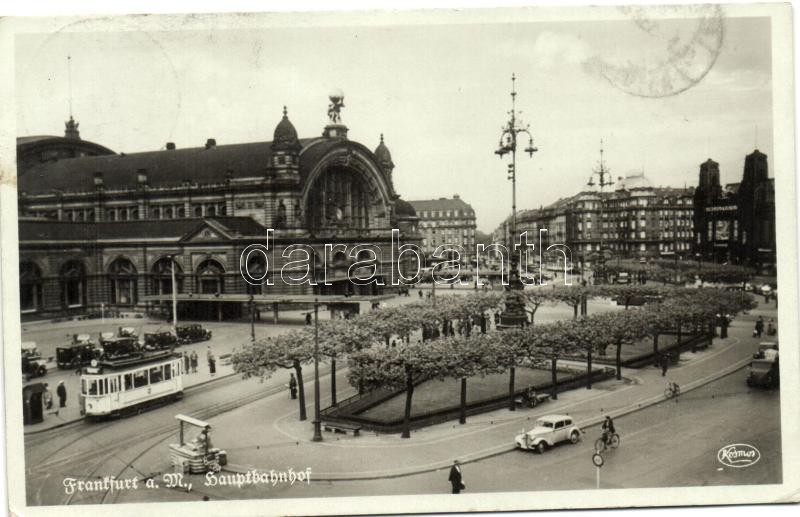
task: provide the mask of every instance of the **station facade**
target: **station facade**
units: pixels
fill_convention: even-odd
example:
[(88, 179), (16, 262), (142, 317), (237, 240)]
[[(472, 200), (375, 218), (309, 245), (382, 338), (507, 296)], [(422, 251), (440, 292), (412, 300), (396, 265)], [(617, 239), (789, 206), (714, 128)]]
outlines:
[[(214, 138), (199, 147), (180, 149), (170, 142), (160, 151), (121, 154), (80, 138), (75, 120), (68, 121), (64, 136), (18, 137), (18, 204), (20, 255), (20, 300), (23, 319), (87, 313), (100, 310), (141, 312), (153, 308), (144, 298), (173, 293), (173, 269), (177, 293), (219, 296), (249, 294), (379, 295), (390, 288), (393, 269), (416, 266), (392, 260), (392, 229), (397, 229), (399, 244), (420, 244), (417, 214), (395, 191), (392, 178), (394, 164), (382, 135), (375, 151), (347, 138), (348, 130), (336, 113), (319, 138), (300, 138), (285, 109), (269, 141), (218, 146)], [(350, 281), (347, 272), (356, 261), (372, 261), (377, 282), (360, 286)], [(308, 282), (297, 286), (284, 282), (280, 270), (295, 272), (298, 279), (307, 273)], [(255, 245), (270, 246), (277, 254), (250, 253), (244, 261), (241, 254)], [(245, 281), (241, 268), (259, 282)], [(373, 267), (359, 271), (359, 276), (368, 277)]]

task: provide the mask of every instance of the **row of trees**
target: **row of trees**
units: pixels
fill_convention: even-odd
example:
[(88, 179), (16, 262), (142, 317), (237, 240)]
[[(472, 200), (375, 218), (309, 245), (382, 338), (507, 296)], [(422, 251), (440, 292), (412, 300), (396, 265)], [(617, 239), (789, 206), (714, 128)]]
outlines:
[[(592, 361), (595, 354), (605, 355), (608, 347), (615, 347), (617, 378), (621, 378), (622, 348), (648, 337), (653, 339), (654, 352), (658, 354), (658, 337), (665, 332), (677, 332), (679, 341), (684, 330), (713, 325), (717, 314), (734, 314), (753, 307), (754, 303), (749, 294), (713, 289), (658, 288), (647, 286), (564, 286), (553, 288), (544, 286), (523, 292), (533, 315), (543, 304), (566, 303), (574, 308), (575, 319), (495, 332), (449, 335), (427, 342), (412, 342), (410, 335), (426, 325), (437, 325), (446, 320), (473, 319), (501, 306), (501, 295), (494, 293), (477, 293), (466, 296), (440, 297), (435, 305), (429, 301), (372, 311), (350, 320), (321, 321), (319, 331), (320, 354), (328, 359), (331, 365), (331, 404), (336, 405), (336, 363), (343, 357), (347, 358), (349, 382), (361, 392), (381, 387), (406, 390), (403, 437), (409, 436), (411, 409), (415, 385), (423, 379), (461, 379), (461, 421), (465, 422), (467, 381), (470, 377), (509, 372), (509, 408), (514, 410), (515, 370), (519, 366), (537, 367), (550, 366), (552, 380), (552, 397), (557, 399), (558, 361), (565, 357), (583, 356), (587, 364), (587, 388), (591, 388)], [(232, 358), (234, 369), (245, 377), (267, 378), (280, 368), (293, 369), (297, 377), (299, 390), (300, 420), (306, 419), (302, 366), (313, 360), (314, 346), (313, 328), (305, 327), (271, 339), (258, 341), (235, 353)], [(611, 296), (630, 301), (635, 297), (646, 296), (649, 302), (642, 308), (578, 317), (578, 307), (587, 297)], [(400, 340), (399, 346), (387, 346), (395, 338)]]
[(752, 269), (742, 266), (723, 264), (706, 264), (690, 261), (683, 261), (657, 260), (646, 263), (625, 260), (617, 264), (607, 263), (604, 268), (608, 274), (614, 275), (624, 271), (632, 274), (645, 273), (649, 279), (664, 282), (675, 282), (681, 278), (683, 282), (697, 278), (704, 282), (739, 283), (743, 284), (750, 280), (755, 274)]

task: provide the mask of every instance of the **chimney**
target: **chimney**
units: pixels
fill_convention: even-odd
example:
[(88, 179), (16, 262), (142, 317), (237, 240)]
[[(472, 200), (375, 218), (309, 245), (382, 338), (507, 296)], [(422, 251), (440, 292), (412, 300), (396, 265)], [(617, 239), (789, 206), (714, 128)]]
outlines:
[(206, 149), (214, 149), (216, 146), (216, 140), (212, 138), (209, 138), (206, 143), (205, 146)]
[(103, 187), (104, 185), (104, 181), (103, 172), (101, 171), (96, 171), (94, 174), (94, 183), (95, 187)]
[(166, 145), (166, 150), (175, 150), (176, 148), (176, 146), (174, 142), (167, 142)]
[(148, 181), (148, 176), (147, 169), (137, 169), (137, 180), (138, 184), (143, 185), (147, 185)]

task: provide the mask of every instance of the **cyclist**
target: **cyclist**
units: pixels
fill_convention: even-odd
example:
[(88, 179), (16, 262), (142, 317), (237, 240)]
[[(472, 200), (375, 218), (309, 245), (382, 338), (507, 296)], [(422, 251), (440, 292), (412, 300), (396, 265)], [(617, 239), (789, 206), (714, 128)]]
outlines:
[(615, 428), (613, 421), (611, 417), (607, 415), (602, 425), (603, 437), (604, 442), (606, 445), (610, 445), (612, 436), (616, 433)]

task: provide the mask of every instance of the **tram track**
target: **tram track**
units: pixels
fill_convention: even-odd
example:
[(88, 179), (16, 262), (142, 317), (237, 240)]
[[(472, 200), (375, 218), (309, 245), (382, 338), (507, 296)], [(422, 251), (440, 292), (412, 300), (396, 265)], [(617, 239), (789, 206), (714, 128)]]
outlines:
[[(134, 465), (139, 460), (176, 432), (176, 427), (172, 421), (159, 424), (148, 430), (123, 439), (114, 441), (113, 444), (98, 446), (85, 451), (79, 451), (57, 458), (55, 457), (65, 452), (83, 440), (92, 440), (92, 435), (106, 431), (121, 419), (107, 422), (91, 423), (85, 421), (77, 422), (69, 427), (69, 434), (76, 433), (81, 434), (46, 454), (45, 459), (26, 469), (29, 475), (41, 474), (45, 481), (60, 472), (64, 475), (75, 466), (93, 465), (88, 473), (70, 476), (84, 480), (90, 479), (111, 462), (120, 461), (124, 463), (123, 468), (114, 469), (115, 477), (122, 476), (129, 467), (137, 470)], [(183, 413), (202, 420), (208, 420), (219, 415), (286, 391), (286, 387), (281, 383), (262, 390), (256, 389), (252, 392), (192, 410), (187, 410)], [(223, 388), (241, 380), (236, 374), (210, 382), (201, 384), (187, 388), (183, 393), (194, 395), (219, 388)], [(33, 445), (41, 445), (58, 436), (64, 436), (65, 426), (34, 435)], [(149, 444), (129, 460), (119, 456), (117, 451), (135, 451), (137, 444)], [(118, 496), (108, 494), (113, 492), (109, 489), (101, 495), (97, 494), (100, 503), (113, 502)], [(77, 503), (71, 495), (64, 504), (90, 504), (82, 499)], [(328, 375), (330, 370), (326, 368), (319, 374)]]

